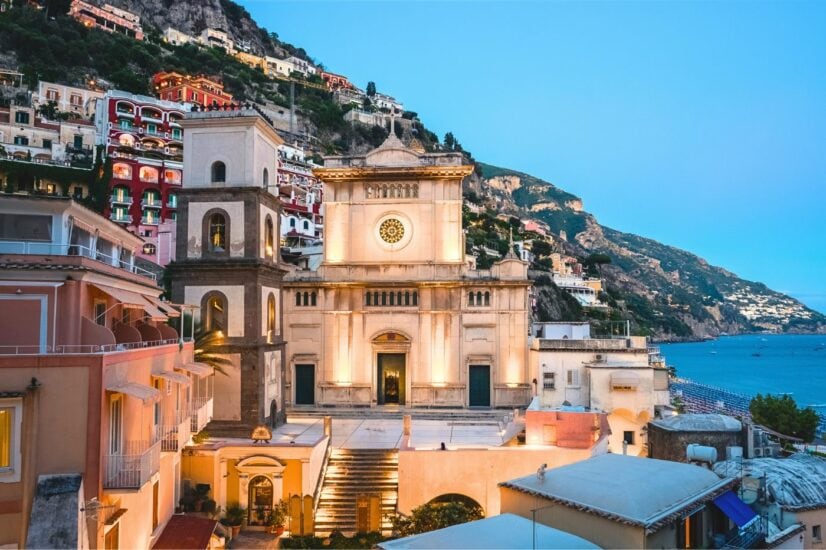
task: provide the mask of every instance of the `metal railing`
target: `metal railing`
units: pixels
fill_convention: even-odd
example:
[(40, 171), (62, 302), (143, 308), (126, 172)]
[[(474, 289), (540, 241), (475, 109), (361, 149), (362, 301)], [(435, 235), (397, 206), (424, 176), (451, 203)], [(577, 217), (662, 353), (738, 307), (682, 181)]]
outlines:
[(79, 256), (95, 260), (110, 266), (126, 270), (132, 273), (156, 280), (156, 274), (98, 250), (94, 250), (88, 247), (77, 244), (57, 244), (49, 242), (15, 241), (0, 241), (0, 254), (27, 254), (73, 256)]
[(191, 418), (188, 411), (179, 411), (176, 415), (176, 423), (169, 425), (162, 425), (160, 428), (161, 452), (176, 452), (184, 448), (190, 437), (191, 422)]
[(193, 399), (192, 403), (191, 420), (191, 425), (190, 429), (192, 433), (198, 433), (208, 424), (212, 417), (213, 411), (213, 397), (202, 397)]
[(123, 452), (119, 454), (109, 454), (104, 457), (104, 474), (103, 485), (105, 489), (137, 489), (150, 480), (151, 476), (159, 471), (161, 444), (160, 440), (152, 444), (147, 441), (131, 441), (125, 442)]
[(49, 345), (41, 346), (37, 344), (25, 345), (6, 345), (0, 346), (0, 355), (26, 355), (49, 354), (63, 355), (80, 354), (95, 354), (121, 352), (150, 347), (154, 347), (166, 345), (178, 344), (180, 340), (174, 339), (111, 344), (97, 345), (57, 345), (53, 346)]

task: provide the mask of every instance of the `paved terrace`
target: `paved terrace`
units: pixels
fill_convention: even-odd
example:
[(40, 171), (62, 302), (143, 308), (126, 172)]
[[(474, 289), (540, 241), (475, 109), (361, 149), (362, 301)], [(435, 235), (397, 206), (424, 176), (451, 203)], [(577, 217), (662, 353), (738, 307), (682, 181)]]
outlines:
[[(449, 448), (476, 448), (502, 445), (504, 430), (499, 422), (487, 419), (481, 419), (477, 421), (465, 420), (434, 420), (412, 419), (412, 446), (420, 449), (439, 448), (443, 441)], [(392, 449), (400, 447), (403, 429), (403, 419), (387, 419), (337, 418), (333, 417), (332, 422), (332, 444), (334, 448), (349, 449)], [(323, 436), (323, 418), (290, 416), (288, 422), (275, 430), (272, 443), (312, 444)]]

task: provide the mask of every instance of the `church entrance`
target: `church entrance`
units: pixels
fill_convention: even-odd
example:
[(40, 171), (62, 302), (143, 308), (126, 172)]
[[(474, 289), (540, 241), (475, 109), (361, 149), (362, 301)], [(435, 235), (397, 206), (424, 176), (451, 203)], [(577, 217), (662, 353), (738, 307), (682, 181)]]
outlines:
[(315, 405), (315, 365), (311, 364), (297, 364), (295, 367), (295, 405)]
[(405, 371), (406, 355), (402, 353), (378, 353), (377, 358), (378, 377), (377, 375), (378, 390), (377, 401), (378, 405), (386, 405), (390, 404), (401, 405), (405, 405)]
[(490, 407), (490, 369), (489, 365), (470, 365), (469, 370), (469, 390), (468, 407)]

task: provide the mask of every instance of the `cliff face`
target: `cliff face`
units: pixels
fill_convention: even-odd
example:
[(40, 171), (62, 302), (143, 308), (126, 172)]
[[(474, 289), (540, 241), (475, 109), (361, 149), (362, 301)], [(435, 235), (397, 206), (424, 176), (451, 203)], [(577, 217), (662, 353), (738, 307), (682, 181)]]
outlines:
[(483, 164), (483, 178), (477, 185), (480, 195), (499, 210), (521, 218), (534, 218), (548, 223), (563, 252), (583, 258), (595, 253), (607, 254), (612, 261), (601, 270), (613, 310), (612, 318), (630, 318), (640, 329), (662, 339), (698, 338), (758, 330), (826, 332), (826, 317), (788, 296), (770, 289), (763, 284), (744, 280), (722, 268), (714, 266), (694, 254), (639, 236), (622, 232), (600, 225), (594, 216), (585, 211), (581, 200), (549, 183), (525, 174)]

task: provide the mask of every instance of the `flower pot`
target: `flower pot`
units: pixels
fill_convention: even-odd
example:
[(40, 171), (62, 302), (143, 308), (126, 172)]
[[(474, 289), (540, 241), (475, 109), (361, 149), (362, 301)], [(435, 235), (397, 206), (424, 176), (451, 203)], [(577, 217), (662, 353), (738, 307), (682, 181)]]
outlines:
[(279, 537), (284, 534), (285, 529), (284, 525), (275, 527), (275, 532), (276, 536), (280, 536)]
[(234, 539), (240, 534), (241, 526), (242, 525), (232, 525), (231, 527), (230, 525), (232, 539)]

